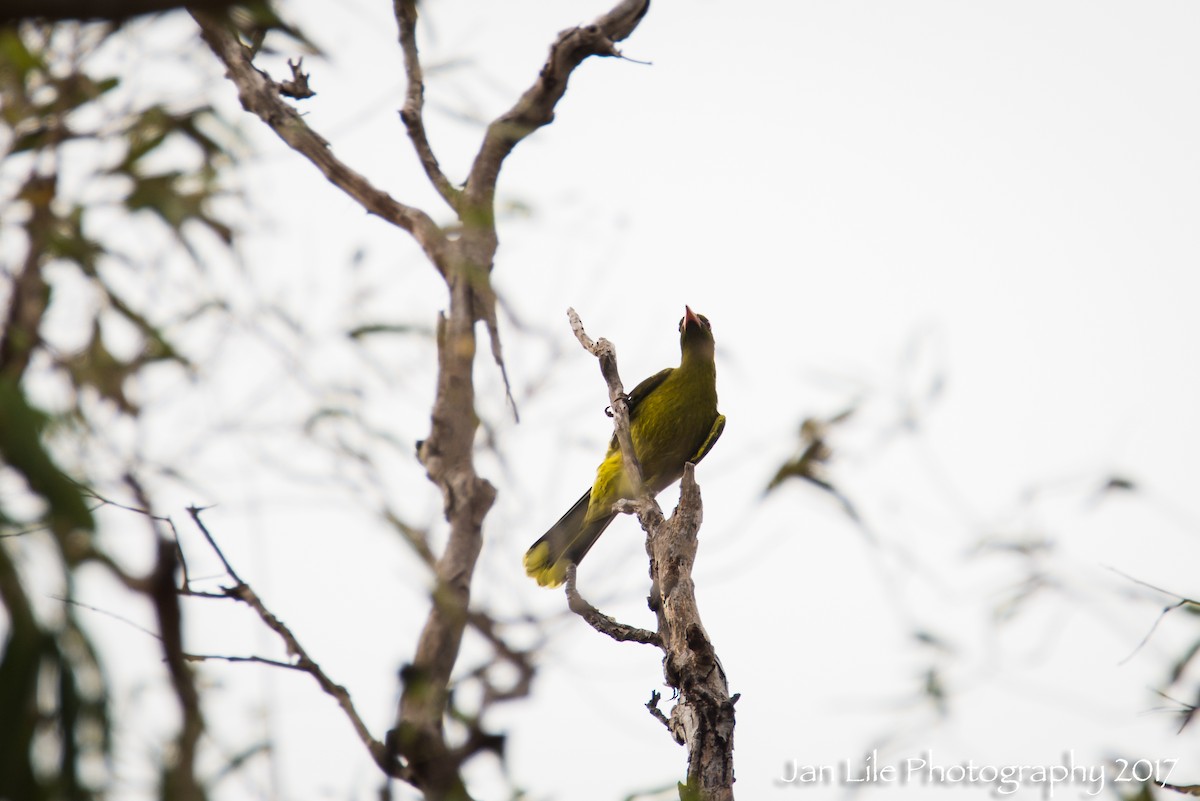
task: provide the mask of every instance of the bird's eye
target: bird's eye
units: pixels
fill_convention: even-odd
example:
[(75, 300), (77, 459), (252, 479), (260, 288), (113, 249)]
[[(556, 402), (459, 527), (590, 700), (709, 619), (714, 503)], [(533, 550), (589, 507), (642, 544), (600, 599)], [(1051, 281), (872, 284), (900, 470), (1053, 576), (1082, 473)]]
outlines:
[(678, 325), (678, 329), (681, 333), (682, 332), (684, 328), (686, 318), (681, 318)]

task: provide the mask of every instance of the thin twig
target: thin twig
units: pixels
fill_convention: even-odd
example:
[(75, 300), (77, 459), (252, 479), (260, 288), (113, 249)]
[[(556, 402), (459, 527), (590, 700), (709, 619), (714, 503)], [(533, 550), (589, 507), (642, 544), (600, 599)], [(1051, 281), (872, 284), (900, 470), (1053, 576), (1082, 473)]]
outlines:
[(220, 17), (191, 7), (188, 11), (200, 26), (202, 38), (227, 68), (227, 75), (237, 87), (242, 107), (259, 117), (290, 147), (317, 167), (328, 180), (356, 201), (367, 211), (411, 233), (437, 268), (445, 275), (446, 236), (424, 211), (397, 201), (333, 155), (328, 141), (315, 132), (294, 108), (281, 98), (278, 85), (265, 73), (253, 65), (251, 51), (243, 45)]
[(422, 166), (428, 178), (440, 195), (455, 212), (460, 212), (461, 191), (452, 184), (443, 172), (427, 137), (423, 119), (424, 91), (423, 74), (416, 41), (417, 0), (394, 0), (393, 5), (399, 31), (399, 41), (403, 54), (407, 82), (405, 100), (400, 115)]
[(1168, 614), (1176, 609), (1190, 605), (1200, 607), (1200, 602), (1164, 589), (1134, 577), (1110, 566), (1111, 571), (1134, 583), (1163, 594), (1173, 596), (1180, 600), (1163, 608), (1145, 635), (1132, 652), (1117, 663), (1123, 665), (1130, 661), (1149, 641), (1162, 621)]
[(649, 0), (622, 0), (614, 8), (591, 23), (562, 31), (551, 47), (549, 55), (535, 82), (512, 107), (489, 125), (484, 140), (466, 181), (465, 198), (470, 208), (492, 211), (497, 176), (504, 161), (518, 143), (533, 132), (553, 120), (555, 107), (565, 93), (570, 75), (588, 57), (595, 55), (616, 57), (620, 55), (614, 44), (628, 37), (635, 29), (649, 8)]
[(650, 699), (645, 705), (648, 710), (653, 717), (658, 720), (671, 732), (671, 722), (658, 706), (661, 699), (661, 694), (656, 690), (652, 692)]
[(487, 285), (487, 293), (490, 297), (485, 298), (481, 315), (484, 321), (489, 338), (489, 342), (493, 358), (500, 371), (505, 391), (505, 395), (512, 411), (514, 422), (520, 423), (519, 411), (513, 395), (509, 378), (503, 357), (496, 310), (497, 306), (495, 294), (489, 281)]
[(201, 662), (206, 661), (222, 661), (232, 663), (254, 663), (302, 672), (308, 672), (303, 666), (293, 663), (257, 656), (240, 656), (230, 655), (185, 653), (183, 657), (189, 661)]
[[(132, 491), (136, 500), (140, 504), (141, 509), (130, 509), (144, 514), (149, 518), (160, 537), (168, 539), (174, 544), (177, 561), (182, 574), (180, 589), (186, 589), (190, 587), (191, 577), (176, 525), (171, 517), (158, 515), (153, 513), (149, 495), (139, 479), (131, 472), (127, 472), (123, 478), (124, 482)], [(164, 525), (169, 532), (169, 538), (163, 529)]]
[(200, 517), (200, 513), (210, 507), (198, 507), (190, 505), (186, 510), (213, 550), (220, 560), (227, 574), (240, 585), (244, 583), (227, 559)]
[(84, 609), (112, 618), (154, 638), (161, 641), (162, 638), (160, 634), (135, 622), (128, 618), (110, 611), (70, 598), (56, 595), (48, 596), (62, 603)]
[(1156, 689), (1150, 688), (1152, 692), (1167, 700), (1179, 705), (1179, 709), (1167, 710), (1180, 715), (1182, 719), (1177, 733), (1181, 733), (1190, 723), (1200, 709), (1200, 707), (1180, 701)]
[[(538, 646), (534, 646), (527, 650), (515, 650), (497, 631), (497, 621), (489, 615), (473, 609), (468, 614), (468, 619), (471, 626), (492, 645), (497, 659), (490, 662), (476, 673), (484, 685), (484, 697), (480, 706), (484, 709), (497, 702), (512, 700), (527, 697), (531, 691), (536, 670), (532, 660), (532, 655)], [(519, 677), (504, 689), (497, 689), (485, 674), (490, 666), (505, 661), (517, 671)]]
[[(385, 745), (373, 737), (358, 712), (347, 689), (334, 682), (308, 653), (288, 626), (270, 611), (251, 587), (240, 578), (201, 519), (199, 514), (204, 510), (191, 505), (187, 510), (194, 521), (236, 585), (225, 589), (223, 596), (248, 605), (270, 629), (282, 640), (287, 654), (297, 659), (294, 663), (276, 662), (257, 657), (203, 657), (209, 659), (221, 658), (233, 662), (243, 661), (271, 664), (307, 673), (312, 676), (324, 692), (334, 698), (350, 722), (360, 740), (366, 747), (376, 763), (387, 775), (407, 780), (411, 777), (408, 768), (391, 757)], [(204, 595), (193, 591), (192, 595)]]
[(657, 633), (622, 623), (609, 616), (602, 613), (579, 594), (576, 583), (576, 564), (568, 564), (566, 576), (566, 594), (570, 610), (578, 615), (596, 630), (617, 641), (624, 642), (635, 642), (662, 647), (662, 639)]

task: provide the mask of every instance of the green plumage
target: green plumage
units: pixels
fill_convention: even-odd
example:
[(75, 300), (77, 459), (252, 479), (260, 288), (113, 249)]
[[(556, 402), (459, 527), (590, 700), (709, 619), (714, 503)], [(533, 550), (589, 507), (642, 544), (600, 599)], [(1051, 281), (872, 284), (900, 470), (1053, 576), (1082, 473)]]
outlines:
[[(631, 439), (649, 491), (656, 494), (681, 478), (685, 463), (701, 461), (722, 433), (726, 418), (717, 411), (716, 378), (713, 337), (708, 319), (687, 309), (680, 326), (681, 359), (680, 366), (663, 370), (638, 384), (629, 395)], [(568, 563), (578, 564), (616, 515), (611, 509), (617, 500), (635, 496), (624, 469), (615, 435), (602, 462), (597, 469), (594, 484), (526, 553), (524, 562), (527, 573), (544, 586), (558, 586), (564, 581)]]

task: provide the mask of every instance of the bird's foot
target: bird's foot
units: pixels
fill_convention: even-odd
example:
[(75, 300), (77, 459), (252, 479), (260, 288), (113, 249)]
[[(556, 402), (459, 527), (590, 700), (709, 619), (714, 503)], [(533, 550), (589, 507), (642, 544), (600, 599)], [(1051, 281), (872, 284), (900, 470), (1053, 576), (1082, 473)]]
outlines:
[[(614, 413), (611, 405), (606, 407), (604, 411), (606, 415), (610, 418), (614, 417)], [(631, 400), (629, 393), (623, 393), (620, 398), (626, 403), (627, 407)]]

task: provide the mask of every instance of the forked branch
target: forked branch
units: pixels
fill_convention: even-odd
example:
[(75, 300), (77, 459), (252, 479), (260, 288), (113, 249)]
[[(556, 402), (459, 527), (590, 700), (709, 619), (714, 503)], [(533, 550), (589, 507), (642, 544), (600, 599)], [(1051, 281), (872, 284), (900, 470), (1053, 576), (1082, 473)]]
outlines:
[(555, 107), (566, 91), (568, 80), (575, 68), (590, 56), (620, 56), (615, 44), (631, 35), (650, 7), (649, 0), (622, 0), (614, 8), (591, 23), (562, 31), (551, 47), (550, 53), (536, 81), (510, 109), (490, 124), (466, 183), (467, 202), (476, 209), (491, 209), (498, 174), (505, 158), (520, 141), (539, 128), (553, 121)]
[(443, 172), (428, 139), (423, 120), (424, 92), (423, 70), (420, 62), (416, 40), (417, 0), (394, 0), (393, 5), (399, 32), (399, 42), (402, 50), (407, 81), (404, 103), (400, 115), (422, 166), (431, 183), (455, 213), (461, 213), (460, 202), (461, 192), (452, 184)]
[(226, 67), (228, 77), (237, 87), (240, 102), (245, 109), (259, 117), (291, 148), (315, 165), (328, 180), (360, 204), (364, 209), (412, 234), (429, 258), (444, 275), (446, 237), (439, 227), (424, 211), (397, 201), (386, 192), (376, 187), (365, 177), (352, 169), (334, 155), (327, 140), (313, 130), (294, 108), (280, 96), (280, 85), (252, 63), (253, 52), (242, 43), (230, 25), (218, 15), (197, 9), (189, 9), (190, 13), (200, 27), (202, 38)]

